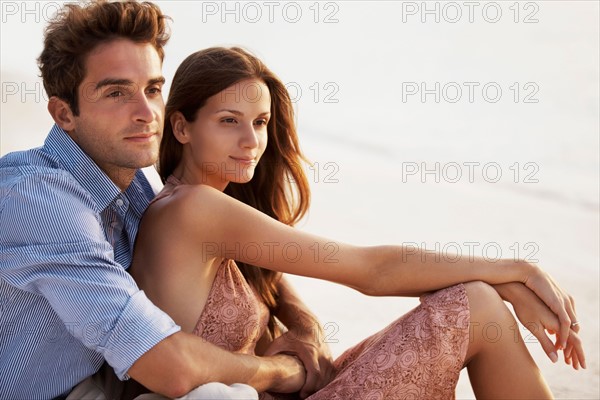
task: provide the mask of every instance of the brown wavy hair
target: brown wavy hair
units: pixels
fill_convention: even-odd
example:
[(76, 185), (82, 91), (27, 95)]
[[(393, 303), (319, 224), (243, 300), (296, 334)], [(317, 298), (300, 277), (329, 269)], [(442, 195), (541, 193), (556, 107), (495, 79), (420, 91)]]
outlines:
[[(187, 57), (178, 68), (172, 83), (166, 107), (164, 133), (161, 143), (158, 170), (163, 182), (171, 175), (180, 162), (184, 146), (174, 137), (170, 119), (176, 111), (180, 111), (188, 122), (194, 122), (198, 111), (210, 97), (243, 80), (250, 79), (260, 80), (268, 87), (271, 98), (271, 117), (267, 125), (268, 143), (251, 181), (243, 184), (229, 182), (225, 193), (261, 211), (267, 215), (285, 224), (294, 225), (304, 216), (308, 209), (310, 201), (310, 189), (301, 162), (307, 161), (300, 151), (295, 124), (293, 105), (286, 87), (274, 73), (267, 68), (265, 64), (252, 54), (238, 47), (227, 48), (215, 47), (199, 51)], [(276, 286), (280, 277), (279, 273), (248, 264), (238, 262), (238, 266), (248, 282), (253, 285), (273, 314), (276, 309), (278, 295)], [(272, 316), (268, 326), (272, 334), (275, 329), (275, 321)]]
[(45, 31), (44, 48), (38, 60), (38, 65), (48, 97), (56, 96), (69, 104), (74, 115), (79, 115), (78, 89), (85, 76), (85, 59), (99, 45), (115, 39), (124, 38), (137, 43), (150, 43), (156, 48), (162, 62), (164, 58), (163, 46), (168, 42), (170, 36), (166, 22), (169, 17), (163, 15), (159, 7), (149, 2), (138, 3), (134, 1), (118, 2), (109, 2), (105, 0), (99, 0), (83, 5), (75, 4), (66, 4), (49, 24)]

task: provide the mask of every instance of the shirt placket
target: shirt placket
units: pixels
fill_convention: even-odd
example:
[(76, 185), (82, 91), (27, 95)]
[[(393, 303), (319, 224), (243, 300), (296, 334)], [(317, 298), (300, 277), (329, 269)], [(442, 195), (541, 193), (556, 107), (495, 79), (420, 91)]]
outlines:
[(125, 228), (125, 217), (130, 204), (125, 197), (119, 196), (109, 205), (110, 213), (110, 221), (107, 234), (107, 238), (114, 248), (114, 253), (115, 261), (127, 269), (131, 261), (131, 256), (129, 240), (127, 232)]

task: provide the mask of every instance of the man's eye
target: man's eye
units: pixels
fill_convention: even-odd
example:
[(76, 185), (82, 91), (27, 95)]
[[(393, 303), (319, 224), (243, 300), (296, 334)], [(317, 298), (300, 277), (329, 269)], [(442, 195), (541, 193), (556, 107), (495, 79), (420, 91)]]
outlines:
[(115, 98), (123, 96), (124, 94), (121, 90), (117, 90), (109, 93), (107, 97), (110, 97)]
[(162, 92), (161, 88), (157, 87), (153, 87), (153, 88), (148, 89), (148, 93), (153, 94), (160, 94)]

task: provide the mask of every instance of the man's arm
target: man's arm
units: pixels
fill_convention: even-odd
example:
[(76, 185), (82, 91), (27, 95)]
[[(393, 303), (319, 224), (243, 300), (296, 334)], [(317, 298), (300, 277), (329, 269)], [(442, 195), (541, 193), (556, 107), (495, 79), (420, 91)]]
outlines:
[[(18, 289), (41, 295), (69, 330), (70, 341), (74, 337), (88, 348), (100, 353), (114, 369), (119, 378), (131, 376), (147, 387), (163, 394), (175, 397), (182, 395), (200, 385), (213, 381), (247, 383), (259, 390), (298, 391), (304, 382), (304, 367), (294, 357), (282, 355), (261, 359), (257, 357), (231, 354), (191, 334), (182, 333), (172, 319), (150, 302), (131, 277), (113, 258), (113, 248), (106, 240), (98, 218), (84, 192), (64, 179), (64, 174), (38, 175), (18, 180), (16, 184), (1, 189), (7, 194), (0, 199), (0, 275), (4, 281)], [(79, 348), (62, 342), (61, 352)], [(30, 333), (43, 340), (44, 331)], [(48, 342), (48, 346), (56, 348), (57, 344)], [(31, 195), (31, 187), (35, 187), (35, 196)], [(26, 220), (19, 219), (20, 214), (27, 216)], [(65, 327), (65, 334), (58, 335), (59, 339), (67, 336)]]
[(276, 316), (286, 327), (288, 331), (274, 341), (265, 352), (266, 356), (284, 352), (297, 355), (303, 363), (306, 370), (306, 382), (302, 388), (300, 395), (304, 398), (325, 386), (334, 378), (334, 372), (333, 362), (328, 344), (324, 340), (325, 335), (317, 318), (308, 308), (284, 276), (283, 275), (278, 284), (279, 298)]
[(127, 373), (152, 391), (172, 397), (179, 397), (189, 392), (196, 387), (209, 382), (221, 382), (226, 384), (245, 383), (253, 387), (259, 392), (268, 390), (282, 393), (297, 392), (304, 382), (304, 368), (297, 358), (286, 355), (277, 355), (269, 357), (261, 357), (231, 353), (216, 346), (195, 335), (182, 332), (178, 332), (159, 342), (133, 364)]

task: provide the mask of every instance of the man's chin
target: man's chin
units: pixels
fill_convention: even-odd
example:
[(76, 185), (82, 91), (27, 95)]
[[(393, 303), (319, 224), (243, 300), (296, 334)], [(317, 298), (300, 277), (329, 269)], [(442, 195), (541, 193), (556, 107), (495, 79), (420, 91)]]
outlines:
[(137, 168), (143, 168), (148, 167), (154, 165), (158, 162), (158, 150), (154, 151), (153, 149), (153, 151), (149, 151), (144, 154), (140, 154), (136, 159), (132, 160), (131, 160), (133, 165), (134, 164), (136, 169)]
[(123, 164), (123, 168), (134, 170), (155, 166), (158, 160), (157, 156), (150, 158), (138, 160), (130, 160), (126, 163)]

